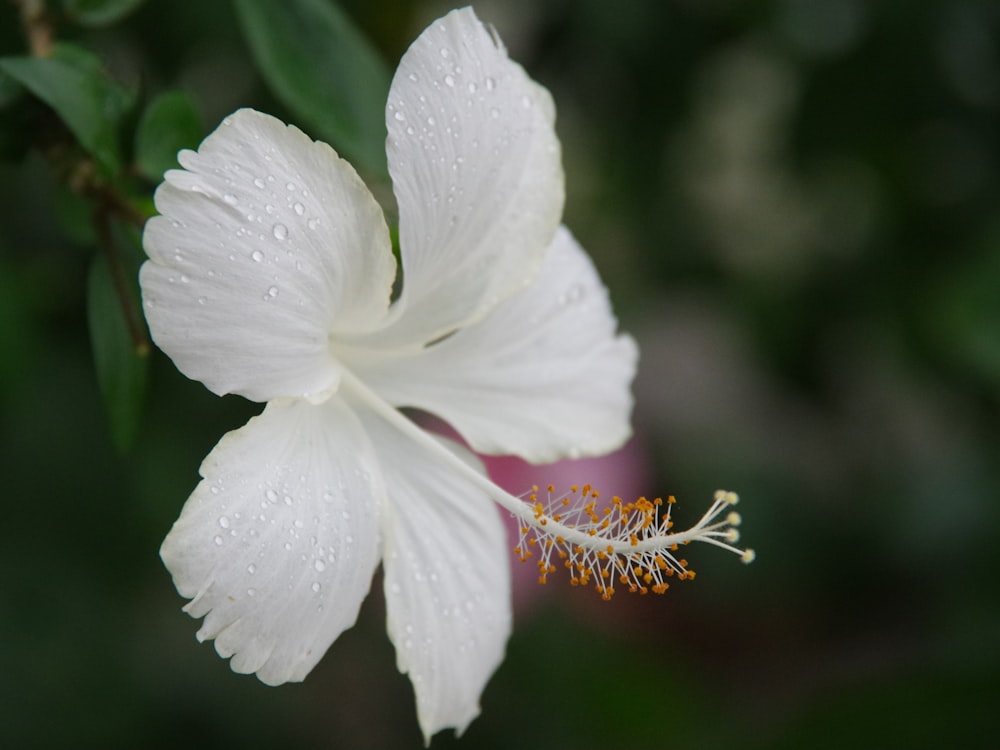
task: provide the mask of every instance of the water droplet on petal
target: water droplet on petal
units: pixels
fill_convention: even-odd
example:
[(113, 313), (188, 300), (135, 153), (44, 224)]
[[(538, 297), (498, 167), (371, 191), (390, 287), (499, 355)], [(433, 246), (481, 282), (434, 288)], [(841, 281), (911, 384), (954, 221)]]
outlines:
[(252, 183), (259, 189), (263, 189), (266, 187), (266, 183), (260, 178), (255, 178)]
[(248, 588), (247, 591), (247, 595), (253, 598), (256, 594), (256, 589), (254, 588)]
[(226, 516), (222, 515), (218, 520), (219, 526), (224, 529), (228, 529), (230, 526), (230, 519)]
[(491, 91), (496, 88), (496, 80), (492, 77), (486, 77), (485, 82), (486, 88)]
[(271, 503), (275, 503), (277, 500), (277, 493), (272, 489), (268, 489), (265, 493), (266, 499)]
[(394, 119), (397, 121), (401, 122), (405, 121), (406, 118), (404, 113), (400, 111), (397, 110), (394, 114)]
[(444, 58), (448, 58), (450, 55), (450, 51), (446, 47), (442, 47), (439, 51), (440, 51), (440, 55)]
[(260, 250), (254, 250), (251, 255), (252, 260), (256, 262), (262, 262), (265, 256)]
[(223, 543), (223, 539), (220, 535), (216, 535), (213, 540), (216, 546), (221, 546)]
[(303, 204), (299, 202), (293, 203), (293, 209), (295, 213), (299, 216), (304, 215), (305, 208)]
[(256, 573), (256, 568), (255, 564), (251, 563), (252, 564), (249, 564), (247, 568), (247, 572), (252, 575)]
[(314, 593), (318, 593), (321, 589), (322, 588), (320, 583), (316, 582), (315, 582), (311, 585), (311, 589)]
[(230, 205), (237, 205), (238, 201), (237, 197), (232, 194), (228, 193), (223, 196), (224, 202)]
[(280, 241), (281, 240), (285, 240), (288, 236), (288, 228), (284, 224), (278, 223), (273, 226), (273, 236)]
[(326, 566), (323, 560), (317, 558), (314, 562), (314, 569), (318, 572), (324, 571)]
[(444, 81), (446, 85), (450, 87), (454, 87), (455, 83), (455, 79), (451, 74), (445, 76)]

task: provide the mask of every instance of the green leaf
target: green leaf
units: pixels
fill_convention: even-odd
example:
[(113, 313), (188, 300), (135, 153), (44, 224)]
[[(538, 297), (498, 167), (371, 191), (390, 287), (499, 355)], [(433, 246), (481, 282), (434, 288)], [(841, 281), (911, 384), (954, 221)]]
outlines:
[(339, 8), (327, 0), (289, 0), (282, 2), (267, 0), (235, 0), (239, 19), (258, 66), (273, 92), (315, 136), (328, 141), (358, 166), (380, 175), (387, 174), (385, 151), (386, 129), (384, 115), (390, 80), (389, 72), (379, 54)]
[(161, 180), (165, 171), (178, 166), (177, 153), (184, 148), (195, 148), (205, 132), (195, 102), (189, 94), (181, 91), (172, 91), (162, 94), (152, 101), (143, 113), (139, 123), (136, 138), (136, 164), (141, 175), (157, 182)]
[(126, 89), (107, 77), (96, 58), (84, 50), (62, 44), (50, 58), (12, 57), (0, 58), (0, 70), (18, 82), (57, 113), (85, 150), (90, 153), (107, 173), (115, 173), (121, 165), (121, 149), (117, 130), (122, 117), (131, 105), (132, 97)]
[(936, 280), (938, 286), (920, 306), (925, 323), (941, 353), (948, 363), (966, 368), (994, 387), (1000, 386), (1000, 298), (997, 291), (1000, 286), (1000, 222), (987, 228), (981, 241), (982, 249), (976, 256), (961, 265), (954, 264), (954, 268)]
[(132, 338), (109, 264), (103, 256), (96, 256), (91, 266), (88, 281), (87, 308), (92, 350), (98, 382), (104, 400), (114, 444), (123, 452), (131, 445), (137, 430), (144, 400), (148, 365), (147, 352), (138, 350)]
[(62, 4), (65, 13), (72, 21), (85, 26), (105, 26), (122, 19), (140, 5), (145, 0), (63, 0)]

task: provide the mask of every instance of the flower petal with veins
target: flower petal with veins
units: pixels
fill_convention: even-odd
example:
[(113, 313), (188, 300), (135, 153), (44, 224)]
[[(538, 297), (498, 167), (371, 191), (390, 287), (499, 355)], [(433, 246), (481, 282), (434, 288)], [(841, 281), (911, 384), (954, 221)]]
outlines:
[(314, 142), (297, 129), (253, 110), (240, 110), (229, 117), (196, 151), (181, 152), (180, 160), (185, 169), (169, 171), (155, 198), (159, 215), (148, 221), (142, 241), (150, 259), (140, 271), (145, 314), (154, 340), (187, 376), (200, 381), (217, 394), (237, 393), (257, 402), (279, 397), (316, 396), (335, 390), (340, 371), (329, 350), (329, 335), (344, 331), (361, 332), (381, 324), (387, 311), (395, 267), (382, 211), (353, 169), (325, 144)]
[[(483, 490), (449, 469), (376, 416), (358, 408), (363, 424), (386, 461), (381, 465), (387, 496), (393, 499), (383, 527), (385, 552), (383, 561), (388, 633), (395, 646), (399, 670), (410, 675), (416, 695), (418, 718), (426, 739), (444, 727), (455, 727), (459, 734), (479, 712), (479, 697), (487, 681), (501, 661), (510, 629), (510, 587), (506, 532), (495, 506)], [(447, 448), (481, 472), (481, 463), (459, 445), (442, 439)]]
[(485, 315), (489, 309), (533, 279), (559, 223), (564, 201), (564, 180), (559, 142), (554, 129), (554, 107), (548, 92), (531, 80), (468, 8), (455, 11), (426, 29), (402, 57), (392, 83), (387, 106), (387, 157), (399, 209), (400, 242), (405, 282), (389, 328), (379, 335), (384, 345), (419, 346)]
[(203, 478), (163, 543), (160, 553), (181, 595), (192, 599), (185, 608), (192, 616), (205, 618), (197, 637), (201, 640), (214, 639), (220, 656), (231, 657), (234, 672), (255, 673), (268, 685), (303, 679), (342, 631), (353, 625), (379, 559), (379, 508), (384, 489), (367, 436), (358, 420), (341, 399), (335, 397), (318, 406), (301, 400), (269, 404), (262, 414), (243, 427), (224, 436), (200, 467)]

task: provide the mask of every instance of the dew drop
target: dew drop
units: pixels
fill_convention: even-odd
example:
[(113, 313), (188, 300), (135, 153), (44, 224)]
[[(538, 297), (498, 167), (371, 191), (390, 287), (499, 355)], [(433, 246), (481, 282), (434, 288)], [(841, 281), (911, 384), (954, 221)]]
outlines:
[(408, 76), (408, 79), (412, 82), (416, 82), (419, 80), (418, 76), (414, 73), (411, 72)]
[(454, 87), (455, 83), (455, 79), (451, 74), (445, 76), (444, 81), (446, 85), (450, 87)]
[(275, 503), (277, 500), (277, 493), (272, 489), (268, 489), (265, 494), (266, 499), (271, 503)]
[(314, 593), (318, 593), (321, 589), (322, 588), (320, 583), (316, 582), (315, 582), (311, 585), (311, 589)]
[(303, 204), (299, 202), (293, 203), (293, 209), (295, 213), (299, 216), (304, 215), (305, 208)]
[(582, 285), (578, 284), (575, 284), (570, 287), (565, 296), (565, 302), (571, 304), (580, 301), (584, 295), (584, 289)]
[(296, 188), (296, 186), (294, 182), (290, 181), (286, 183), (286, 189), (290, 191), (294, 191)]
[(284, 224), (278, 223), (273, 226), (273, 236), (280, 241), (281, 240), (285, 240), (288, 236), (288, 228)]
[(213, 540), (216, 546), (221, 546), (223, 543), (223, 539), (220, 535), (216, 535)]
[(311, 218), (307, 221), (307, 225), (310, 230), (314, 230), (318, 227), (320, 222), (317, 218)]
[(267, 186), (263, 179), (259, 178), (255, 178), (252, 183), (259, 189), (263, 189)]
[(314, 569), (318, 572), (323, 572), (326, 566), (323, 560), (317, 558), (314, 562)]
[(255, 564), (252, 563), (247, 566), (247, 573), (252, 575), (256, 573), (256, 568)]
[(474, 82), (470, 82), (467, 87), (470, 94), (475, 94), (478, 88), (477, 84)]
[(219, 526), (224, 529), (228, 529), (230, 526), (230, 520), (227, 516), (223, 515), (218, 520)]
[(403, 122), (406, 118), (404, 113), (400, 111), (397, 110), (394, 114), (394, 119), (399, 122)]
[(224, 202), (230, 205), (237, 205), (238, 201), (237, 197), (232, 194), (228, 193), (223, 195)]
[(247, 595), (250, 597), (254, 597), (256, 594), (256, 589), (254, 588), (248, 588), (247, 591)]
[(486, 88), (491, 91), (496, 88), (496, 80), (492, 77), (486, 77), (485, 82)]
[(255, 262), (262, 262), (264, 258), (264, 254), (258, 250), (254, 250), (251, 255), (251, 259)]
[(442, 57), (447, 59), (450, 55), (450, 51), (447, 47), (443, 47), (439, 50), (441, 57)]

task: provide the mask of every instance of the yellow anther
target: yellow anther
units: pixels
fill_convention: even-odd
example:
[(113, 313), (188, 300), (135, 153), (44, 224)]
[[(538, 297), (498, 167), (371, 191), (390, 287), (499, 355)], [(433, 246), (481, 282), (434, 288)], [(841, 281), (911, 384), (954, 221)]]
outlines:
[[(709, 542), (740, 555), (744, 563), (754, 560), (753, 550), (741, 550), (731, 546), (739, 540), (740, 515), (728, 509), (739, 500), (734, 493), (718, 491), (712, 506), (694, 526), (680, 533), (672, 532), (671, 506), (677, 501), (674, 497), (649, 499), (644, 496), (627, 503), (618, 495), (598, 508), (599, 493), (590, 484), (573, 487), (570, 493), (556, 495), (555, 485), (547, 485), (547, 498), (532, 493), (525, 515), (518, 513), (520, 538), (514, 552), (522, 561), (533, 555), (529, 548), (536, 550), (540, 583), (546, 583), (548, 575), (556, 572), (556, 555), (568, 571), (571, 585), (593, 585), (605, 600), (613, 595), (612, 580), (631, 592), (663, 594), (668, 588), (667, 579), (674, 575), (681, 580), (694, 580), (696, 574), (687, 568), (688, 560), (674, 556), (677, 550), (693, 541)], [(656, 509), (665, 504), (667, 508), (661, 512)]]

